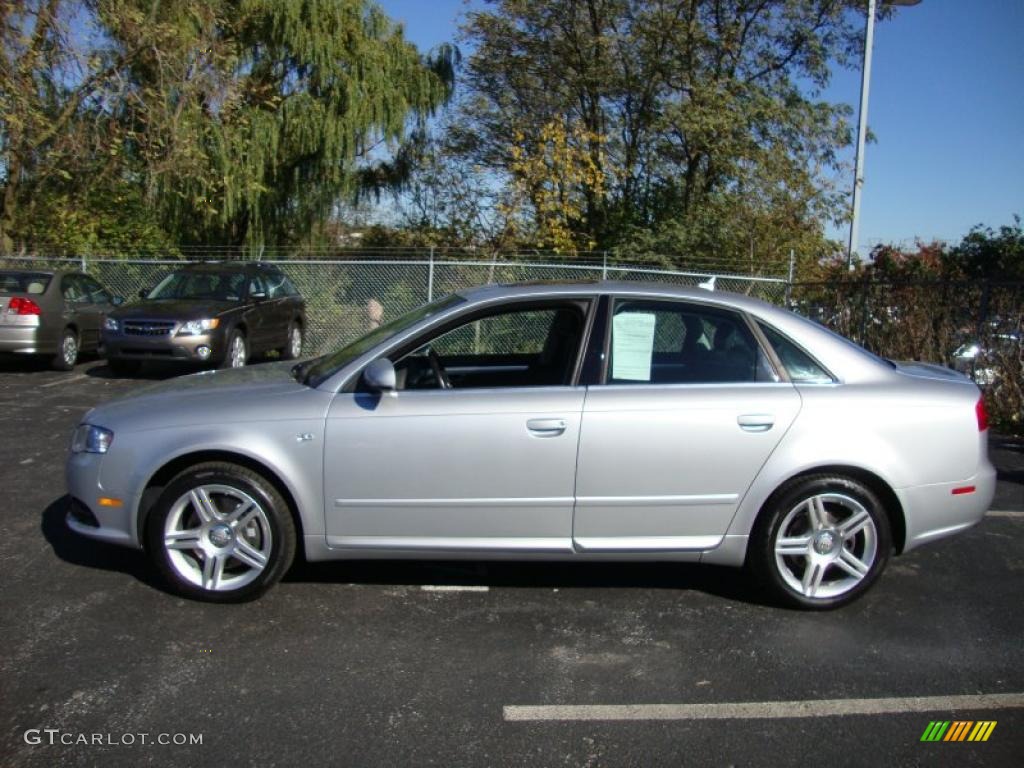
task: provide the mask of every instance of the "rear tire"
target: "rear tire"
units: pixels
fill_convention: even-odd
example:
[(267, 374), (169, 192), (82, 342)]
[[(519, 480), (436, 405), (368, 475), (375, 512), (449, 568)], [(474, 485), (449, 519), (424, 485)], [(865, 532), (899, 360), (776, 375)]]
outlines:
[(155, 567), (171, 589), (185, 597), (215, 603), (245, 602), (259, 597), (280, 580), (293, 561), (296, 547), (296, 531), (289, 507), (281, 495), (265, 477), (247, 468), (226, 462), (208, 462), (191, 467), (178, 475), (166, 486), (146, 520), (145, 537), (147, 551)]
[(77, 362), (80, 350), (78, 337), (74, 330), (66, 327), (62, 333), (57, 352), (51, 360), (51, 365), (53, 369), (60, 371), (71, 371)]
[(786, 605), (813, 610), (834, 609), (853, 602), (872, 586), (885, 568), (892, 549), (890, 523), (883, 504), (870, 488), (849, 477), (823, 474), (800, 478), (776, 493), (758, 520), (751, 537), (748, 568), (759, 585), (765, 588), (771, 597)]
[(287, 338), (285, 346), (281, 349), (281, 360), (293, 360), (301, 357), (304, 339), (302, 326), (295, 322), (293, 322), (289, 325)]

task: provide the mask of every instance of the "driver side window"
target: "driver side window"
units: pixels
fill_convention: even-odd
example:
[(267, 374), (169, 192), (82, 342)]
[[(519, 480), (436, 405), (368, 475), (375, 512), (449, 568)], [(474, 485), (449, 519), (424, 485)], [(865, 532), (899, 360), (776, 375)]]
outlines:
[(586, 316), (581, 306), (574, 303), (559, 303), (507, 309), (473, 319), (433, 337), (396, 362), (397, 389), (480, 388), (509, 387), (563, 386), (572, 384)]

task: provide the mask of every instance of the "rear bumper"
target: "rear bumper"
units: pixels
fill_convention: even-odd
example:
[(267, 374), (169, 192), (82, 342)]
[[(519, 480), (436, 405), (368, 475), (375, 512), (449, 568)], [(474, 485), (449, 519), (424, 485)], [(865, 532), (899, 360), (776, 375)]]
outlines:
[(46, 333), (44, 329), (38, 326), (20, 326), (0, 325), (0, 353), (25, 354), (54, 354), (57, 350), (56, 338), (51, 338), (51, 334)]
[[(996, 470), (986, 459), (978, 473), (967, 479), (955, 482), (905, 488), (896, 491), (905, 514), (906, 532), (904, 552), (909, 551), (925, 543), (951, 535), (971, 527), (982, 520), (992, 501), (996, 488)], [(973, 491), (962, 491), (973, 487)]]
[[(157, 337), (135, 336), (105, 332), (102, 338), (102, 354), (108, 359), (153, 360), (163, 360), (200, 363), (207, 362), (216, 362), (222, 359), (225, 353), (225, 341), (220, 333), (212, 333), (195, 336), (182, 336), (170, 335)], [(210, 354), (204, 358), (198, 351), (203, 347), (210, 349)]]

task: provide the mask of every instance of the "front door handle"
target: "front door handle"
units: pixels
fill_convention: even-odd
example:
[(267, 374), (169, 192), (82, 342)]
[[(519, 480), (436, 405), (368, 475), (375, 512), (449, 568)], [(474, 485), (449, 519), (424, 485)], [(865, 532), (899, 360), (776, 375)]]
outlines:
[(535, 418), (527, 421), (526, 426), (530, 433), (539, 437), (551, 437), (563, 434), (566, 430), (567, 424), (565, 419), (557, 418)]
[(770, 414), (744, 414), (737, 417), (737, 423), (744, 431), (753, 432), (765, 432), (770, 430), (774, 424), (774, 415)]

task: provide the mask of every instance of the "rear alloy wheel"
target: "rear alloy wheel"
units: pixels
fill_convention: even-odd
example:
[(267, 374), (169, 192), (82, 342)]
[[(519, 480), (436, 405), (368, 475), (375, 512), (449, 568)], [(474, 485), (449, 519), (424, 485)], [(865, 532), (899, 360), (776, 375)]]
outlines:
[(881, 502), (870, 489), (853, 479), (837, 476), (813, 476), (799, 481), (782, 493), (766, 512), (764, 523), (756, 526), (750, 561), (756, 577), (778, 598), (788, 604), (811, 609), (835, 608), (852, 602), (870, 588), (885, 567), (891, 550), (891, 536), (888, 518)]
[(282, 350), (281, 358), (284, 360), (293, 360), (298, 358), (302, 355), (303, 339), (302, 327), (296, 323), (293, 323), (289, 326), (286, 345)]
[(296, 546), (295, 528), (287, 504), (274, 487), (258, 474), (241, 466), (218, 462), (199, 465), (179, 475), (164, 490), (147, 520), (146, 535), (147, 548), (156, 566), (171, 587), (185, 596), (212, 602), (240, 602), (258, 597), (278, 581), (291, 564)]
[(79, 354), (79, 344), (77, 334), (70, 328), (66, 328), (62, 334), (58, 350), (51, 363), (52, 367), (56, 370), (64, 371), (68, 371), (72, 370), (77, 362)]
[(236, 330), (231, 332), (228, 342), (222, 368), (242, 368), (247, 364), (248, 358), (248, 349), (245, 337), (241, 332)]

